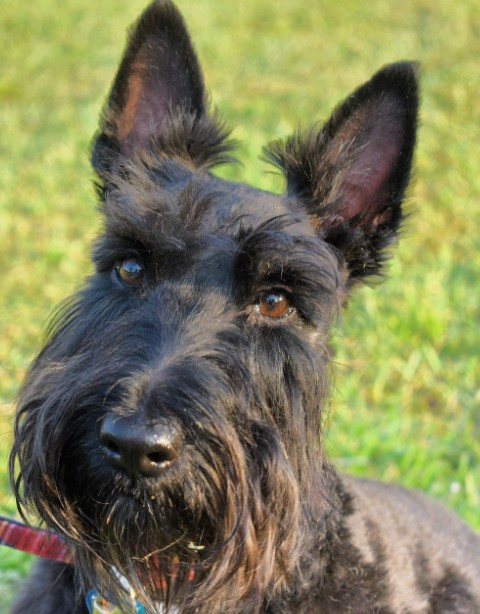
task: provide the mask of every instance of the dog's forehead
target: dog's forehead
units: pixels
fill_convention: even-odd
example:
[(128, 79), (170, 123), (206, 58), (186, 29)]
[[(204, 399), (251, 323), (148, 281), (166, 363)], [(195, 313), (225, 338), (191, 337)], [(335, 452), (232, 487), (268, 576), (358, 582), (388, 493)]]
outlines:
[(284, 232), (297, 236), (314, 237), (316, 231), (305, 208), (296, 198), (264, 191), (247, 185), (228, 181), (206, 173), (198, 173), (176, 168), (176, 173), (159, 180), (159, 173), (146, 174), (132, 173), (128, 181), (118, 180), (116, 188), (107, 197), (104, 210), (107, 218), (107, 230), (123, 237), (141, 238), (143, 243), (150, 245), (175, 242), (177, 238), (180, 245), (214, 237), (240, 241), (247, 235), (266, 228), (270, 223), (280, 221)]
[[(209, 203), (203, 213), (203, 228), (214, 231), (216, 227), (220, 230), (228, 229), (235, 235), (239, 228), (253, 230), (263, 226), (271, 220), (282, 218), (291, 217), (299, 221), (307, 218), (306, 214), (295, 199), (264, 191), (247, 185), (230, 182), (215, 178), (211, 178), (204, 185), (203, 193)], [(195, 185), (194, 181), (191, 185)]]

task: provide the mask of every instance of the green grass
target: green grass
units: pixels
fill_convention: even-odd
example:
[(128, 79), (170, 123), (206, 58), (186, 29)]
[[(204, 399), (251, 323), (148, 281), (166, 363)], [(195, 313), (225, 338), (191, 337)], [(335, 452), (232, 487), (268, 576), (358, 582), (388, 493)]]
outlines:
[[(386, 0), (382, 2), (262, 0), (231, 4), (213, 0), (179, 1), (194, 36), (213, 102), (236, 127), (234, 136), (242, 141), (238, 153), (245, 166), (224, 172), (228, 177), (248, 181), (266, 189), (280, 189), (279, 179), (257, 160), (263, 143), (291, 132), (298, 124), (326, 118), (335, 104), (385, 63), (407, 58), (420, 60), (423, 73), (422, 123), (417, 158), (417, 179), (410, 196), (411, 215), (384, 286), (359, 290), (342, 320), (336, 340), (336, 392), (331, 411), (328, 448), (341, 467), (353, 473), (398, 481), (442, 499), (474, 527), (480, 530), (480, 369), (479, 365), (480, 189), (480, 108), (479, 103), (480, 5), (474, 0), (436, 2), (432, 0)], [(3, 3), (0, 27), (2, 68), (0, 75), (0, 253), (2, 289), (0, 299), (0, 513), (15, 514), (5, 470), (10, 441), (14, 399), (29, 362), (41, 346), (42, 331), (53, 305), (76, 289), (90, 269), (88, 248), (99, 226), (88, 165), (89, 141), (123, 45), (125, 29), (144, 6), (140, 0), (120, 4), (109, 0), (94, 4), (45, 0), (37, 3)], [(0, 612), (6, 609), (16, 581), (29, 565), (27, 558), (3, 549), (0, 555)]]

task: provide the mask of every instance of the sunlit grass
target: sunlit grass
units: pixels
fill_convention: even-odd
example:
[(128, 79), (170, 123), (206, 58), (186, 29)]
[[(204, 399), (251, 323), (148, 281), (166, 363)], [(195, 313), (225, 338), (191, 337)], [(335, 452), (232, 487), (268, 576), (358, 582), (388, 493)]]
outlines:
[[(214, 103), (234, 126), (242, 165), (221, 172), (227, 177), (246, 180), (266, 189), (280, 189), (281, 182), (257, 159), (265, 142), (287, 135), (299, 125), (326, 118), (335, 104), (385, 63), (402, 59), (418, 59), (422, 65), (423, 99), (416, 181), (410, 195), (410, 217), (384, 286), (358, 290), (340, 324), (336, 347), (336, 395), (330, 413), (328, 447), (345, 471), (398, 481), (441, 498), (480, 530), (480, 403), (479, 382), (480, 170), (479, 41), (480, 5), (472, 0), (437, 2), (430, 0), (385, 1), (381, 3), (266, 1), (229, 4), (208, 0), (178, 0), (193, 33)], [(0, 296), (0, 512), (15, 514), (4, 467), (11, 439), (11, 406), (28, 364), (40, 346), (45, 322), (54, 305), (77, 288), (90, 269), (88, 248), (99, 227), (88, 164), (89, 142), (124, 42), (125, 28), (144, 6), (139, 0), (121, 4), (108, 0), (94, 4), (45, 0), (37, 3), (4, 3), (0, 28), (2, 67), (0, 74), (0, 253), (2, 289)], [(0, 611), (5, 610), (15, 578), (25, 572), (25, 557), (3, 550), (0, 559)]]

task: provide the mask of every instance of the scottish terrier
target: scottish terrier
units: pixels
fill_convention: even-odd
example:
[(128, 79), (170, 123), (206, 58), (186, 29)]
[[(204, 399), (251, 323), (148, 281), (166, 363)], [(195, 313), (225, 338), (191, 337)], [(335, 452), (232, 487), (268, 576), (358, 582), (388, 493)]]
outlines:
[(380, 273), (404, 216), (401, 206), (410, 178), (417, 123), (418, 91), (415, 64), (403, 63), (386, 66), (352, 94), (335, 111), (327, 123), (266, 147), (266, 157), (286, 175), (286, 193), (280, 196), (217, 178), (211, 169), (232, 159), (228, 129), (208, 108), (201, 70), (181, 15), (168, 0), (157, 0), (143, 13), (132, 32), (100, 122), (91, 157), (106, 226), (92, 253), (96, 272), (56, 316), (47, 343), (29, 371), (19, 402), (10, 471), (20, 511), (32, 510), (69, 545), (73, 564), (39, 562), (12, 610), (19, 614), (87, 613), (86, 594), (94, 588), (107, 605), (90, 611), (130, 611), (195, 613), (480, 613), (480, 540), (459, 520), (422, 496), (399, 488), (340, 476), (326, 457), (322, 440), (324, 410), (329, 394), (329, 330), (354, 287)]

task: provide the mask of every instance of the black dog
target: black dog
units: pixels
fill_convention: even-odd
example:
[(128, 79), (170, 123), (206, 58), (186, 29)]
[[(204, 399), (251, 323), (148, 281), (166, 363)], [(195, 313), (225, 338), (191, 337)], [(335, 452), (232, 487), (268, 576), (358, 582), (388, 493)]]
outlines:
[(408, 63), (387, 66), (348, 98), (325, 125), (268, 147), (266, 156), (286, 174), (287, 194), (278, 196), (215, 178), (210, 169), (229, 159), (228, 131), (207, 108), (202, 76), (181, 16), (170, 2), (159, 0), (146, 10), (132, 34), (103, 115), (92, 157), (105, 219), (105, 231), (94, 249), (95, 274), (57, 317), (48, 342), (31, 369), (20, 399), (11, 469), (20, 508), (33, 507), (51, 529), (62, 534), (74, 555), (74, 564), (39, 563), (13, 611), (24, 614), (64, 614), (86, 612), (85, 595), (90, 588), (129, 611), (116, 574), (124, 576), (147, 611), (194, 613), (480, 613), (480, 540), (451, 515), (418, 495), (393, 487), (340, 477), (325, 457), (322, 445), (322, 414), (329, 391), (329, 330), (353, 286), (379, 273), (402, 220), (401, 205), (409, 180), (416, 133), (417, 87), (415, 68)]

